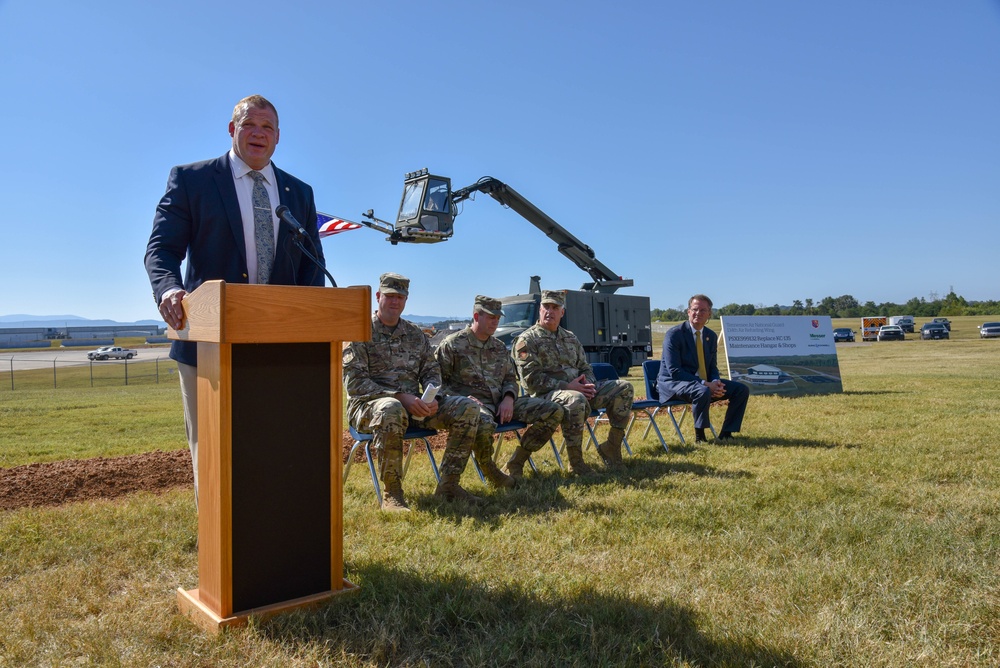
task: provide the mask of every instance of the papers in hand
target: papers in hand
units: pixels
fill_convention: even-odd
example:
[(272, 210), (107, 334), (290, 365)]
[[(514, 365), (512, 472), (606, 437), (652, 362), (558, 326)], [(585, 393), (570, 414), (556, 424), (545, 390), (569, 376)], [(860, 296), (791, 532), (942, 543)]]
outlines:
[[(426, 386), (421, 398), (424, 403), (429, 403), (435, 400), (439, 387), (431, 383)], [(417, 421), (421, 421), (424, 417), (411, 416), (411, 419)]]

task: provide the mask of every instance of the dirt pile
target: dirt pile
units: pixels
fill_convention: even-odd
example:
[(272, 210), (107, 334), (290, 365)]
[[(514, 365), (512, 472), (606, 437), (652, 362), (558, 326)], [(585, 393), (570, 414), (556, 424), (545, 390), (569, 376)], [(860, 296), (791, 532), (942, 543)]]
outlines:
[[(186, 449), (166, 452), (158, 451), (121, 457), (74, 460), (24, 465), (10, 468), (0, 468), (0, 510), (10, 510), (23, 507), (47, 506), (103, 498), (115, 498), (141, 491), (155, 492), (181, 486), (194, 486), (190, 455)], [(440, 435), (430, 438), (433, 450), (443, 449), (445, 436)], [(342, 446), (345, 460), (353, 441), (345, 431)], [(362, 451), (356, 457), (356, 461), (362, 461), (364, 456)]]
[(29, 506), (46, 506), (99, 498), (113, 498), (144, 490), (161, 490), (184, 485), (193, 485), (190, 456), (188, 451), (156, 452), (113, 458), (100, 458), (25, 465), (0, 470), (0, 511)]

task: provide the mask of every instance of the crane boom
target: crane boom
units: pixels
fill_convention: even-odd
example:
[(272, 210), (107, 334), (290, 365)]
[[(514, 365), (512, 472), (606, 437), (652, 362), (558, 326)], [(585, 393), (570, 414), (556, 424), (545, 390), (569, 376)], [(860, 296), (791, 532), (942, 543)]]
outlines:
[(584, 284), (582, 289), (595, 292), (614, 293), (619, 287), (629, 287), (634, 284), (632, 279), (624, 279), (597, 259), (594, 250), (567, 230), (510, 186), (492, 177), (483, 177), (474, 184), (451, 192), (452, 202), (456, 204), (470, 198), (476, 191), (487, 194), (504, 206), (515, 211), (556, 243), (559, 252), (569, 259), (593, 279), (593, 283)]
[[(571, 233), (508, 185), (488, 175), (470, 186), (452, 191), (450, 177), (432, 174), (425, 168), (405, 174), (403, 192), (395, 223), (377, 219), (371, 209), (363, 215), (367, 226), (384, 233), (389, 243), (437, 243), (448, 240), (454, 234), (454, 221), (459, 212), (459, 204), (479, 193), (485, 193), (505, 207), (513, 210), (552, 240), (563, 255), (589, 275), (593, 282), (584, 283), (580, 290), (565, 290), (566, 311), (561, 324), (577, 336), (589, 361), (612, 364), (619, 376), (627, 374), (631, 366), (640, 365), (652, 355), (651, 311), (648, 297), (614, 293), (620, 288), (633, 286), (633, 280), (622, 278), (597, 259), (594, 250)], [(505, 312), (494, 335), (509, 348), (516, 337), (539, 318), (542, 294), (540, 277), (532, 275), (528, 293), (500, 298)]]

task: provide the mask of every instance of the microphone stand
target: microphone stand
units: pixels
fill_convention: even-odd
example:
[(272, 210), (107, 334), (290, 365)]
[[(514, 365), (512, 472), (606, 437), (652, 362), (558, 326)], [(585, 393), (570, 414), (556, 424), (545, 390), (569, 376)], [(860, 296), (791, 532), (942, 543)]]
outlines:
[[(302, 237), (307, 235), (303, 234), (301, 230), (295, 230), (292, 235), (292, 241), (300, 251), (318, 267), (322, 270), (331, 283), (331, 287), (338, 287), (336, 281), (324, 265), (317, 259), (315, 255), (308, 250), (302, 241)], [(311, 238), (309, 240), (311, 245)]]

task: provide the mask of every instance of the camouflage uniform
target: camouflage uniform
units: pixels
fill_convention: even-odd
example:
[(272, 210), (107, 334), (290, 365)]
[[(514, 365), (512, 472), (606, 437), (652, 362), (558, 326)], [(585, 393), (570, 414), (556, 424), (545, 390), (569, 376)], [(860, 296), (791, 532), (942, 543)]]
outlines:
[[(403, 507), (401, 483), (403, 437), (411, 418), (395, 394), (404, 393), (420, 396), (421, 390), (431, 384), (441, 386), (440, 369), (426, 336), (417, 326), (401, 318), (395, 327), (384, 325), (375, 313), (372, 320), (372, 336), (370, 341), (350, 343), (343, 351), (343, 377), (348, 396), (348, 419), (351, 426), (360, 431), (373, 434), (372, 444), (378, 455), (383, 483), (386, 488), (382, 498), (395, 497)], [(422, 427), (448, 430), (446, 448), (440, 470), (442, 475), (460, 475), (468, 460), (478, 427), (478, 406), (471, 400), (458, 396), (445, 396), (439, 392), (437, 413), (418, 422)], [(383, 274), (380, 278), (380, 292), (407, 295), (409, 280), (397, 274)]]
[[(523, 386), (533, 397), (544, 397), (562, 405), (566, 412), (561, 426), (568, 448), (582, 448), (584, 423), (594, 409), (606, 409), (612, 432), (609, 438), (619, 444), (630, 417), (634, 393), (632, 385), (624, 380), (608, 380), (598, 383), (581, 343), (573, 333), (561, 327), (553, 333), (537, 323), (520, 334), (514, 346), (514, 357)], [(597, 393), (589, 402), (581, 392), (566, 389), (569, 383), (583, 374), (587, 382), (596, 385)], [(544, 291), (542, 301), (563, 305), (562, 297), (551, 296), (554, 291)]]
[(563, 419), (564, 408), (554, 402), (538, 397), (519, 396), (516, 373), (512, 359), (502, 342), (492, 336), (484, 343), (477, 338), (470, 326), (447, 337), (438, 347), (435, 354), (440, 365), (444, 383), (443, 390), (449, 395), (469, 396), (479, 402), (480, 423), (473, 449), (479, 462), (493, 458), (493, 437), (497, 424), (499, 405), (508, 393), (514, 398), (513, 420), (531, 424), (524, 433), (520, 446), (530, 452), (538, 451), (547, 441)]
[[(440, 369), (426, 335), (415, 325), (401, 318), (395, 329), (386, 326), (375, 316), (372, 323), (372, 340), (367, 342), (352, 342), (343, 352), (344, 380), (348, 395), (348, 420), (356, 430), (373, 433), (373, 447), (402, 451), (402, 437), (410, 422), (410, 417), (394, 394), (407, 393), (421, 396), (421, 389), (431, 384), (441, 386)], [(448, 430), (447, 446), (440, 469), (442, 474), (462, 472), (470, 454), (478, 423), (478, 408), (474, 402), (462, 396), (446, 396), (439, 392), (437, 399), (439, 406), (435, 414), (420, 421), (418, 426)]]

